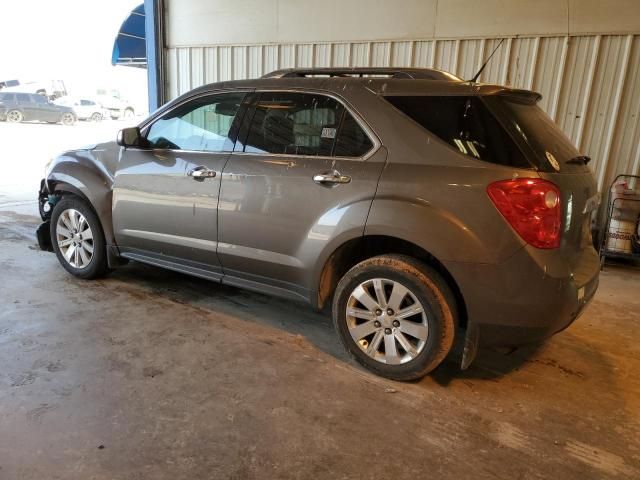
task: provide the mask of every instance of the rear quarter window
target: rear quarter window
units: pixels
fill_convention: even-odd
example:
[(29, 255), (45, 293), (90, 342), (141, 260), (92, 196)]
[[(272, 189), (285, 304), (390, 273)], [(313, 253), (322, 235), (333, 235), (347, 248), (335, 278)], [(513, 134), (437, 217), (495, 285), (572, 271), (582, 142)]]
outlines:
[(548, 115), (537, 104), (521, 101), (516, 97), (505, 96), (487, 97), (486, 102), (490, 109), (500, 117), (516, 139), (530, 150), (529, 158), (539, 170), (552, 173), (583, 173), (589, 171), (589, 167), (585, 164), (574, 161), (581, 154), (572, 142)]
[(491, 163), (519, 168), (533, 168), (510, 136), (485, 105), (480, 98), (464, 96), (386, 96), (386, 100), (425, 129), (445, 142), (462, 154)]

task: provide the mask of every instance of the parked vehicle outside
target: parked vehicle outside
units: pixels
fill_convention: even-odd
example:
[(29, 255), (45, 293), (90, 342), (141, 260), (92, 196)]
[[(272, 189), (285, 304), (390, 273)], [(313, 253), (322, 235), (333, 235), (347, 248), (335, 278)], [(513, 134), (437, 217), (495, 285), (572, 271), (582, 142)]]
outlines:
[(95, 98), (104, 108), (108, 110), (112, 119), (132, 119), (135, 115), (135, 110), (132, 104), (112, 95), (99, 95)]
[(231, 285), (306, 302), (330, 313), (342, 343), (357, 361), (379, 375), (398, 380), (416, 379), (435, 369), (458, 344), (465, 369), (483, 345), (515, 346), (544, 339), (568, 327), (583, 311), (598, 287), (599, 261), (591, 242), (590, 217), (598, 205), (596, 185), (587, 161), (536, 103), (542, 98), (535, 92), (463, 81), (448, 73), (426, 69), (314, 69), (278, 71), (260, 79), (206, 85), (175, 99), (135, 127), (121, 130), (117, 141), (62, 154), (49, 164), (39, 192), (43, 223), (37, 231), (41, 248), (54, 251), (63, 267), (78, 278), (95, 278), (127, 261), (134, 260)]
[(0, 81), (0, 90), (4, 89), (4, 88), (17, 86), (21, 83), (19, 81), (15, 79), (10, 79), (12, 80), (4, 80)]
[(37, 121), (51, 123), (61, 123), (65, 125), (73, 125), (77, 118), (72, 109), (68, 107), (54, 104), (44, 96), (39, 94), (21, 93), (17, 92), (5, 93), (4, 91), (0, 93), (0, 119), (12, 123), (17, 123), (25, 121)]
[(39, 94), (44, 96), (51, 100), (67, 95), (66, 86), (62, 80), (32, 81), (23, 81), (13, 80), (2, 89), (3, 92), (28, 93)]
[(84, 120), (99, 121), (110, 118), (110, 112), (106, 109), (97, 101), (86, 97), (82, 97), (64, 96), (54, 101), (55, 104), (69, 107), (73, 109), (74, 113), (79, 120)]

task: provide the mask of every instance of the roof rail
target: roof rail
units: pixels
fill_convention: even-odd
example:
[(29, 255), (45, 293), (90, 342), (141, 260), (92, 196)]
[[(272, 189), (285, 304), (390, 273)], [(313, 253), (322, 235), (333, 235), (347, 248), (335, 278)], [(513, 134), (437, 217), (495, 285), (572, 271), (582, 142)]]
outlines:
[(425, 68), (394, 68), (372, 67), (341, 67), (337, 68), (294, 68), (277, 70), (260, 77), (263, 78), (300, 78), (320, 76), (337, 77), (350, 77), (383, 76), (399, 79), (424, 79), (431, 80), (462, 81), (462, 79), (450, 73), (441, 70)]

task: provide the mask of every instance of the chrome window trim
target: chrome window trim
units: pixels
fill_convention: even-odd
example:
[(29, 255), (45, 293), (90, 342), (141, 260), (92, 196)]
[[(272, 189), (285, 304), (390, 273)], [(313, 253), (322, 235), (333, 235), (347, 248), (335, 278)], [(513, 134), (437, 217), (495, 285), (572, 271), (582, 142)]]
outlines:
[[(372, 148), (363, 155), (359, 157), (307, 155), (285, 153), (281, 154), (265, 152), (263, 153), (238, 151), (234, 151), (233, 154), (260, 156), (291, 157), (299, 158), (318, 159), (332, 159), (355, 160), (366, 161), (378, 151), (382, 145), (378, 137), (368, 124), (351, 104), (344, 98), (332, 92), (326, 90), (302, 88), (298, 89), (292, 88), (286, 88), (280, 89), (272, 87), (268, 88), (263, 87), (254, 89), (253, 93), (275, 93), (279, 92), (286, 93), (306, 93), (325, 96), (335, 100), (355, 119), (357, 124), (361, 127), (367, 136), (373, 144)], [(246, 149), (246, 144), (242, 146)]]
[(317, 156), (313, 155), (262, 153), (238, 151), (226, 151), (214, 152), (198, 150), (164, 149), (146, 149), (135, 147), (125, 147), (129, 150), (140, 151), (165, 152), (190, 153), (223, 154), (265, 156), (290, 157), (310, 159), (337, 159), (366, 161), (371, 157), (381, 148), (382, 144), (378, 137), (373, 130), (354, 107), (344, 98), (330, 91), (318, 89), (298, 88), (286, 88), (280, 89), (271, 87), (267, 88), (235, 88), (215, 90), (199, 93), (186, 98), (165, 110), (160, 110), (142, 122), (139, 126), (141, 133), (145, 138), (151, 125), (168, 113), (190, 101), (203, 97), (229, 93), (272, 93), (276, 92), (291, 93), (309, 93), (329, 97), (339, 102), (363, 130), (373, 144), (372, 148), (362, 156), (356, 157), (330, 156)]
[[(138, 127), (142, 135), (146, 137), (148, 130), (152, 124), (159, 120), (167, 114), (189, 102), (204, 97), (218, 95), (228, 93), (244, 93), (246, 94), (253, 93), (256, 89), (247, 88), (249, 89), (239, 88), (237, 89), (229, 89), (215, 90), (206, 92), (202, 92), (188, 97), (166, 109), (167, 110), (160, 109), (142, 122)], [(225, 153), (223, 152), (210, 152), (213, 153)]]

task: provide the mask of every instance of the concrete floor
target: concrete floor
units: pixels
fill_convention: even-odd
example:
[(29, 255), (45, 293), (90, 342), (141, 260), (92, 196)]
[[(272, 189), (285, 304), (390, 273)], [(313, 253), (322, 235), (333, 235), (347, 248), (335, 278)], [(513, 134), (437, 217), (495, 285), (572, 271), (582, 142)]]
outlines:
[(3, 210), (0, 219), (0, 479), (84, 479), (319, 478), (560, 478), (565, 479), (640, 478), (640, 274), (620, 268), (606, 267), (598, 294), (588, 311), (574, 326), (541, 346), (506, 355), (484, 350), (470, 370), (461, 373), (451, 361), (418, 383), (402, 384), (375, 377), (356, 366), (342, 352), (329, 320), (298, 305), (133, 263), (101, 281), (86, 282), (74, 279), (62, 270), (53, 254), (37, 251), (32, 234), (37, 218)]
[(447, 479), (480, 478), (640, 479), (640, 271), (607, 266), (597, 296), (585, 315), (574, 325), (545, 344), (507, 355), (484, 350), (470, 370), (461, 373), (451, 361), (417, 384), (400, 384), (376, 377), (357, 367), (343, 352), (329, 320), (303, 306), (132, 263), (102, 281), (85, 282), (74, 279), (59, 266), (54, 255), (36, 250), (33, 232), (38, 220), (33, 199), (47, 159), (59, 149), (115, 136), (119, 123), (79, 124), (71, 128), (33, 124), (0, 124), (0, 480), (100, 480), (240, 478), (430, 478)]

